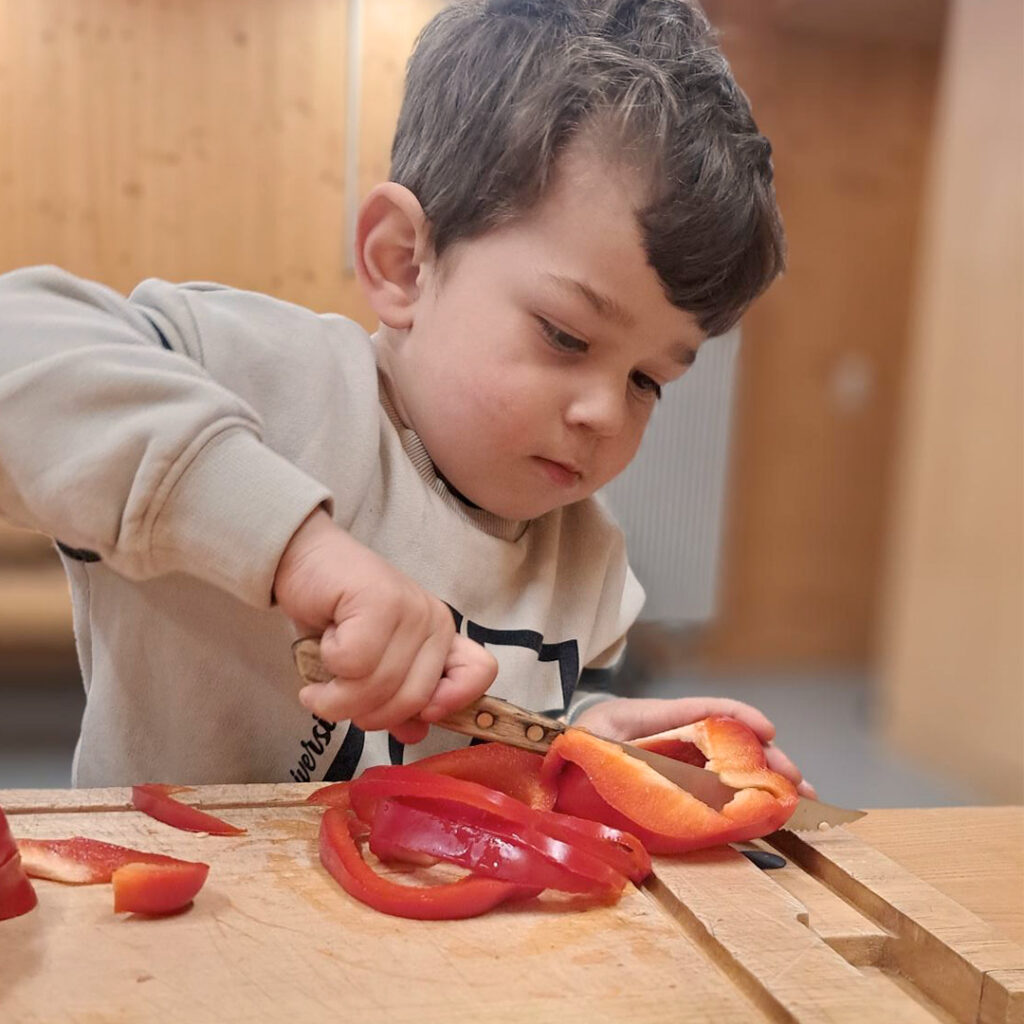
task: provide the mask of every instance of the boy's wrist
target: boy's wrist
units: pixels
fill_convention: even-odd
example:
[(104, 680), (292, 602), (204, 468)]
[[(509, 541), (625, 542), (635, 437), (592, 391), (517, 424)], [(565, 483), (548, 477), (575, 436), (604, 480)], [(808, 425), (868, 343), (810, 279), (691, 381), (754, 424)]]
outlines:
[(335, 524), (323, 506), (318, 506), (307, 517), (296, 530), (282, 552), (274, 577), (272, 591), (272, 601), (285, 607), (291, 603), (290, 597), (295, 588), (297, 579), (303, 575), (303, 567), (317, 550), (321, 550), (325, 542), (336, 542), (339, 536), (348, 537), (347, 533)]

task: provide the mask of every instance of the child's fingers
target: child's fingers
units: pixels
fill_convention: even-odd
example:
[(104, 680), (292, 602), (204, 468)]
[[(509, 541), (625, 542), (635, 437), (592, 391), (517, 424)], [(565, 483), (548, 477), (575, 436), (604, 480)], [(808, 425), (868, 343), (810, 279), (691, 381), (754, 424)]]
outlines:
[(403, 668), (398, 686), (387, 697), (382, 690), (373, 695), (378, 699), (363, 713), (353, 713), (353, 722), (365, 730), (389, 729), (414, 717), (430, 702), (444, 670), (450, 646), (450, 637), (445, 633), (436, 633), (426, 638), (416, 652), (411, 664)]
[(726, 715), (737, 719), (750, 728), (763, 743), (767, 744), (774, 738), (776, 730), (773, 723), (757, 708), (744, 702), (728, 698), (706, 698), (707, 711), (702, 717), (717, 714)]
[(498, 664), (495, 658), (478, 643), (456, 633), (453, 639), (442, 677), (438, 684), (430, 701), (420, 713), (420, 718), (427, 722), (435, 722), (452, 712), (465, 706), (487, 691), (497, 676)]
[(791, 759), (779, 748), (773, 745), (765, 747), (765, 755), (767, 764), (770, 769), (784, 776), (798, 786), (803, 782), (803, 776), (799, 769)]
[(421, 742), (429, 732), (429, 725), (418, 718), (412, 718), (407, 721), (391, 727), (390, 732), (401, 744), (412, 745)]

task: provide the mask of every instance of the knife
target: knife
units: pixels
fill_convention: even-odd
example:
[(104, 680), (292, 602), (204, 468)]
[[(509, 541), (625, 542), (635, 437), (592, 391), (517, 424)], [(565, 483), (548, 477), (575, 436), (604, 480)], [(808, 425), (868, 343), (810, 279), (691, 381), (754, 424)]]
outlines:
[[(484, 695), (465, 707), (432, 724), (462, 734), (488, 741), (502, 742), (544, 755), (556, 737), (570, 727), (560, 721), (522, 708), (500, 698)], [(661, 775), (719, 812), (735, 795), (738, 790), (723, 783), (716, 773), (641, 748), (627, 742), (605, 740), (615, 744), (627, 754), (645, 762)], [(796, 809), (783, 827), (793, 831), (820, 830), (859, 819), (867, 812), (839, 807), (801, 796)], [(320, 660), (319, 638), (305, 637), (292, 643), (293, 657), (299, 674), (305, 683), (326, 683), (333, 677)]]

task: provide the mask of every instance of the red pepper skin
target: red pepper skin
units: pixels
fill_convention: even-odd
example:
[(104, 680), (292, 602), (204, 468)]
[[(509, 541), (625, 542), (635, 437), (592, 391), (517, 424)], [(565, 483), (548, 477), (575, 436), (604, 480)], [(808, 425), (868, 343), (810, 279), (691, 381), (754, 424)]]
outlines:
[(456, 882), (430, 887), (409, 886), (393, 882), (379, 875), (363, 858), (350, 831), (348, 813), (340, 807), (331, 807), (323, 815), (320, 828), (319, 851), (322, 864), (348, 894), (366, 905), (393, 916), (422, 920), (462, 919), (477, 916), (512, 898), (526, 898), (537, 894), (538, 890), (491, 879), (467, 877)]
[(370, 836), (370, 849), (382, 859), (401, 859), (409, 852), (436, 857), (469, 869), (477, 875), (528, 886), (574, 893), (585, 893), (612, 900), (618, 897), (627, 879), (599, 858), (529, 827), (513, 826), (497, 817), (459, 803), (435, 800), (383, 799), (377, 805)]
[(214, 816), (174, 799), (170, 794), (191, 788), (152, 783), (132, 786), (132, 802), (134, 807), (153, 818), (178, 829), (215, 835), (236, 835), (245, 833), (246, 829), (234, 826)]
[(186, 864), (193, 863), (169, 856), (141, 851), (79, 836), (66, 839), (23, 839), (18, 842), (24, 868), (30, 877), (47, 879), (68, 884), (93, 884), (110, 882), (113, 871), (129, 863)]
[(541, 776), (543, 761), (542, 755), (496, 742), (471, 745), (463, 748), (427, 757), (413, 763), (411, 767), (477, 783), (506, 794), (536, 809), (552, 810), (557, 795), (555, 786)]
[(605, 826), (591, 824), (570, 815), (536, 810), (513, 798), (475, 782), (449, 777), (440, 777), (411, 766), (371, 767), (350, 784), (351, 806), (361, 820), (372, 823), (375, 819), (377, 802), (389, 798), (411, 798), (424, 802), (449, 803), (458, 806), (458, 811), (449, 811), (452, 816), (460, 815), (464, 821), (474, 811), (489, 814), (508, 823), (504, 830), (531, 829), (568, 844), (586, 854), (597, 858), (637, 883), (650, 873), (651, 868), (648, 854), (634, 836)]
[(210, 867), (204, 863), (179, 861), (175, 863), (129, 863), (113, 871), (111, 878), (113, 888), (115, 913), (128, 912), (150, 915), (162, 915), (177, 912), (190, 904), (205, 882)]
[(37, 897), (33, 887), (21, 863), (21, 857), (4, 812), (0, 808), (0, 921), (15, 918), (32, 910), (37, 904)]
[(21, 916), (34, 908), (37, 904), (37, 896), (31, 883), (22, 867), (19, 854), (15, 853), (0, 865), (0, 921)]
[[(553, 782), (541, 778), (543, 759), (541, 755), (509, 746), (503, 743), (493, 742), (473, 745), (431, 756), (405, 766), (477, 783), (503, 793), (539, 810), (552, 810), (558, 793)], [(307, 802), (329, 806), (348, 806), (347, 793), (350, 781), (328, 785), (317, 790), (307, 798)]]
[[(678, 853), (758, 837), (780, 828), (795, 808), (798, 797), (791, 782), (767, 768), (760, 742), (748, 728), (730, 717), (716, 716), (664, 734), (636, 741), (637, 745), (670, 753), (676, 743), (690, 761), (689, 748), (694, 745), (707, 759), (707, 767), (740, 792), (719, 812), (699, 801), (611, 743), (577, 730), (569, 730), (555, 740), (545, 758), (544, 773), (547, 780), (557, 779), (559, 793), (556, 810), (619, 825), (636, 835), (652, 853)], [(566, 761), (577, 765), (580, 771), (565, 771)]]

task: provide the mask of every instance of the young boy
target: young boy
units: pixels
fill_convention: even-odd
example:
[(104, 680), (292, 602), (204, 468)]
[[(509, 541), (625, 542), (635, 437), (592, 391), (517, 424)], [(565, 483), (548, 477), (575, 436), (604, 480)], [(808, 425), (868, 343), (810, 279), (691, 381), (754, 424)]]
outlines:
[[(771, 182), (769, 153), (699, 11), (683, 0), (481, 0), (453, 4), (428, 25), (410, 62), (390, 181), (375, 188), (362, 206), (357, 230), (357, 275), (381, 323), (373, 339), (352, 322), (222, 286), (144, 281), (128, 299), (50, 267), (17, 271), (0, 280), (0, 514), (54, 536), (71, 581), (77, 642), (88, 699), (73, 772), (76, 785), (341, 779), (375, 763), (414, 759), (466, 741), (428, 725), (486, 691), (535, 709), (569, 713), (581, 671), (614, 665), (643, 600), (618, 532), (592, 495), (631, 461), (662, 389), (683, 374), (706, 337), (725, 331), (782, 269), (782, 238)], [(721, 712), (743, 718), (768, 744), (773, 726), (753, 708), (729, 700), (593, 701), (576, 720), (599, 734), (631, 739)], [(296, 632), (318, 634), (332, 682), (298, 689), (289, 646)], [(769, 762), (799, 782), (799, 771), (771, 745)]]

